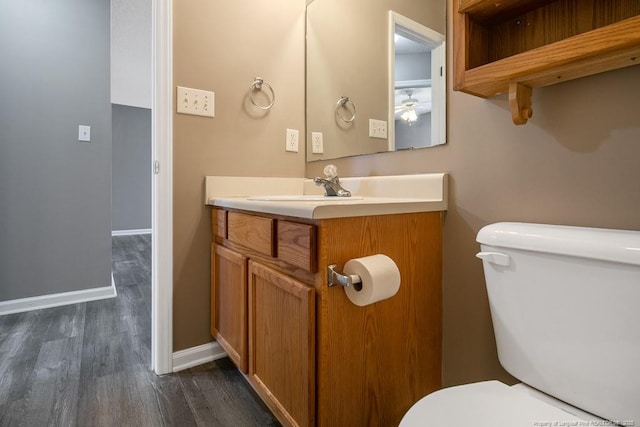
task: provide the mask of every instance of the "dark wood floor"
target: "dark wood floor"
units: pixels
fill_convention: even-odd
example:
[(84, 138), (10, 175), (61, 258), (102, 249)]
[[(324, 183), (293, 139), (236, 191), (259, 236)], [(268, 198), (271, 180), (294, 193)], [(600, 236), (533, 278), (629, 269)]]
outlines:
[(117, 298), (9, 315), (0, 316), (0, 426), (160, 426), (165, 425), (188, 426), (273, 426), (280, 425), (227, 358), (174, 374), (157, 377), (150, 369), (150, 235), (113, 237), (113, 272), (118, 294)]

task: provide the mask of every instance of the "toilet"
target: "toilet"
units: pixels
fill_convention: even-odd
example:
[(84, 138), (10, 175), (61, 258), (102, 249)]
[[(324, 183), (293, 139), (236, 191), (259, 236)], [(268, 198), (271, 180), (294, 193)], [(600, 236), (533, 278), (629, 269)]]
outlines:
[(524, 223), (496, 223), (482, 228), (476, 236), (482, 251), (476, 255), (482, 259), (499, 360), (502, 366), (522, 383), (510, 386), (498, 381), (487, 381), (446, 388), (427, 395), (413, 405), (402, 419), (400, 426), (472, 426), (476, 427), (559, 426), (605, 426), (609, 425), (640, 426), (640, 232)]

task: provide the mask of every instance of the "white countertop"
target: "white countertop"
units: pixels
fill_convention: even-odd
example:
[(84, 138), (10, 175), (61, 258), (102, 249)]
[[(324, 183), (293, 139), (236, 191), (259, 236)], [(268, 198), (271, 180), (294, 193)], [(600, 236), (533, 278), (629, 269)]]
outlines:
[(205, 204), (213, 206), (309, 219), (321, 219), (420, 212), (443, 211), (447, 209), (447, 174), (422, 174), (412, 175), (377, 177), (354, 177), (340, 178), (341, 185), (359, 198), (331, 197), (321, 200), (254, 200), (253, 196), (292, 195), (322, 195), (323, 189), (314, 185), (312, 180), (299, 178), (210, 177), (206, 177)]
[(330, 201), (276, 201), (250, 200), (246, 197), (212, 198), (208, 204), (215, 206), (301, 218), (318, 219), (391, 214), (415, 212), (438, 211), (447, 210), (442, 200), (428, 200), (397, 198), (365, 198), (358, 200), (348, 200), (348, 198), (332, 197)]

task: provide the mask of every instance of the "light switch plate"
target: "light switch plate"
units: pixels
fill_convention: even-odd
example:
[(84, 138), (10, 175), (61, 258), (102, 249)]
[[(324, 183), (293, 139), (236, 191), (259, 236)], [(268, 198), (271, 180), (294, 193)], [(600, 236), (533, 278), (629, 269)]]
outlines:
[(373, 138), (387, 139), (387, 122), (383, 120), (369, 119), (369, 136)]
[(90, 142), (91, 140), (91, 127), (87, 125), (79, 125), (78, 130), (78, 140), (81, 141), (86, 142)]
[(214, 92), (203, 90), (177, 86), (177, 112), (183, 114), (188, 114), (209, 117), (214, 117), (215, 115), (214, 109), (215, 103), (215, 97)]

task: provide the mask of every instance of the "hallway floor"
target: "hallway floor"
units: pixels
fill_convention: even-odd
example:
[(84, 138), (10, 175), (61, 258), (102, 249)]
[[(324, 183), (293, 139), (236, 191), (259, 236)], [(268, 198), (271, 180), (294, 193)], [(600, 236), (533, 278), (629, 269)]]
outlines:
[(165, 425), (188, 426), (277, 426), (277, 422), (232, 363), (226, 358), (175, 374), (156, 376), (150, 369), (150, 304), (151, 298), (150, 275), (150, 235), (113, 237), (113, 274), (118, 294), (116, 298), (15, 314), (0, 317), (0, 426), (161, 426)]

